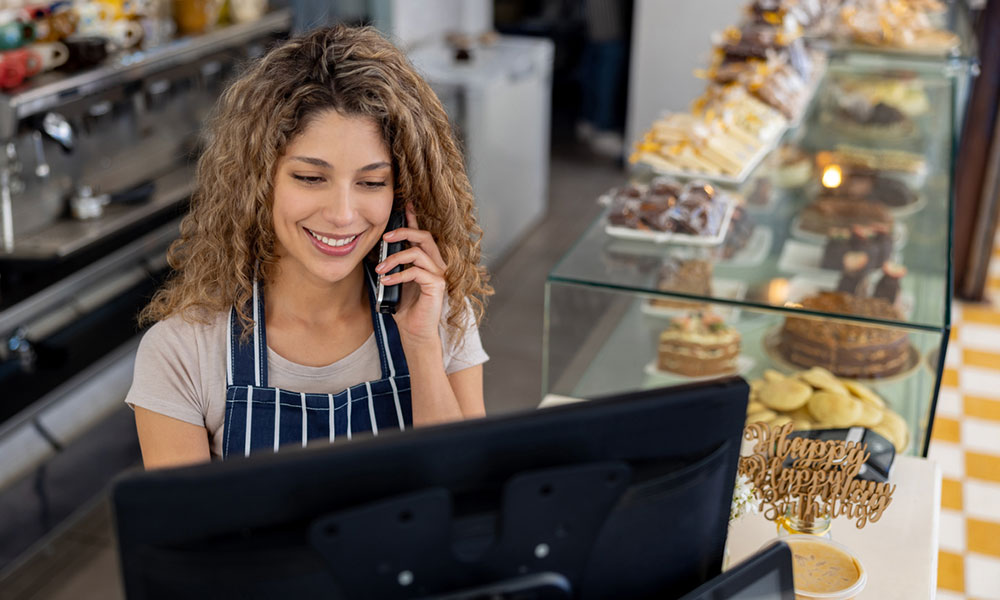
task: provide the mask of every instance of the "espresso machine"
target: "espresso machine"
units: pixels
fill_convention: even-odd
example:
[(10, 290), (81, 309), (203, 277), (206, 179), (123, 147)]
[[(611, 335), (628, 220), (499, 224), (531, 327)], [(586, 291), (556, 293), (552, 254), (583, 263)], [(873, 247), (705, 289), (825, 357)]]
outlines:
[(165, 254), (173, 240), (194, 186), (194, 163), (204, 143), (202, 125), (228, 81), (248, 62), (288, 35), (292, 21), (289, 9), (264, 14), (260, 19), (114, 56), (87, 71), (43, 73), (0, 97), (0, 581), (32, 550), (102, 493), (111, 477), (140, 459), (132, 415), (122, 401), (131, 383), (135, 351), (141, 335), (135, 317), (168, 273)]

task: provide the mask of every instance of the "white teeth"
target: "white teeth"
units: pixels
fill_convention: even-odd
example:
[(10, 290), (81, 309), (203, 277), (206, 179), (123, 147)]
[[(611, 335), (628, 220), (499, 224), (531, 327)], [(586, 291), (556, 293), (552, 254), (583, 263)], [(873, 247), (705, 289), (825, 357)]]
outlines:
[(338, 247), (346, 245), (352, 242), (356, 239), (356, 235), (349, 238), (339, 239), (332, 239), (317, 234), (311, 230), (306, 229), (312, 236), (326, 245), (333, 247)]

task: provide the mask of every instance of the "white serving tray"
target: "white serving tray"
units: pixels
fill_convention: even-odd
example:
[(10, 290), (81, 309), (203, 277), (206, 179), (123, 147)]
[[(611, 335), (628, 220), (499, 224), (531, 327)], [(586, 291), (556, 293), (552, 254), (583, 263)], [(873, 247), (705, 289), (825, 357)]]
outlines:
[(703, 236), (670, 232), (661, 232), (645, 231), (624, 227), (605, 224), (605, 231), (609, 236), (617, 238), (638, 241), (643, 241), (660, 244), (677, 244), (701, 246), (716, 246), (723, 242), (728, 231), (730, 221), (735, 208), (733, 202), (724, 199), (725, 207), (723, 217), (720, 223), (719, 231), (714, 236)]

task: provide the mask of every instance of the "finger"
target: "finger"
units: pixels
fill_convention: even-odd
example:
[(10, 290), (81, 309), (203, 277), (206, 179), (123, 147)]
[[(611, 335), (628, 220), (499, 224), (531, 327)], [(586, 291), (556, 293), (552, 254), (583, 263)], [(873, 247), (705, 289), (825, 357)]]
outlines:
[(393, 242), (406, 240), (411, 244), (420, 247), (437, 264), (440, 269), (444, 270), (447, 266), (443, 259), (431, 233), (424, 230), (408, 228), (401, 228), (386, 233), (383, 237), (386, 241)]
[(376, 273), (385, 273), (400, 265), (410, 265), (424, 269), (436, 274), (443, 274), (443, 269), (438, 265), (420, 248), (416, 246), (412, 247), (391, 255), (384, 261), (375, 266)]
[(398, 273), (383, 276), (382, 281), (384, 285), (395, 285), (409, 282), (413, 282), (419, 285), (421, 289), (421, 293), (432, 295), (443, 294), (446, 288), (446, 283), (444, 278), (440, 275), (430, 272), (425, 269), (418, 267), (412, 267)]

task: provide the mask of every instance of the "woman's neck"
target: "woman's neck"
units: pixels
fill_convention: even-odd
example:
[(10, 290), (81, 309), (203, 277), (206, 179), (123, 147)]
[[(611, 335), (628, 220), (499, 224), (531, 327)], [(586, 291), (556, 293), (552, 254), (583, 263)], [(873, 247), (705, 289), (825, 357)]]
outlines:
[(334, 282), (323, 281), (307, 272), (279, 267), (268, 281), (264, 291), (266, 317), (269, 327), (276, 321), (310, 327), (318, 327), (356, 317), (359, 308), (364, 308), (366, 296), (364, 265), (360, 262), (353, 271), (341, 280)]

